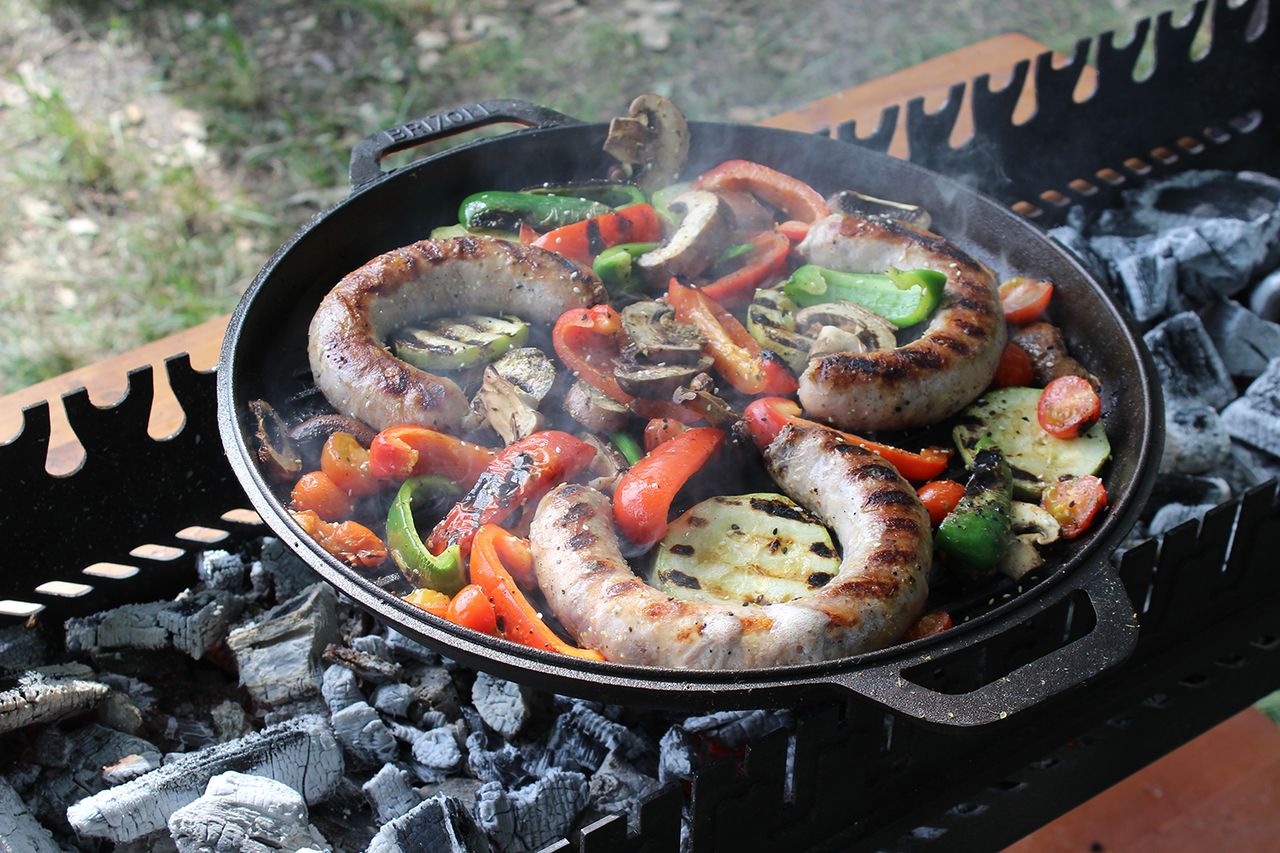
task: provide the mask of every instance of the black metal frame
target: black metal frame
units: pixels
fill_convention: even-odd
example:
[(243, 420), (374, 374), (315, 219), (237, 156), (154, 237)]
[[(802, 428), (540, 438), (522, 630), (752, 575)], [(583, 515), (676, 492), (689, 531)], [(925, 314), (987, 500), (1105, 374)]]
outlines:
[[(1119, 571), (1132, 601), (1141, 602), (1139, 643), (1131, 658), (1082, 686), (1004, 721), (968, 729), (937, 729), (862, 703), (799, 708), (791, 800), (783, 802), (787, 736), (777, 733), (751, 746), (741, 767), (728, 760), (702, 770), (691, 783), (695, 849), (986, 849), (1008, 844), (1280, 686), (1280, 576), (1273, 556), (1280, 552), (1280, 504), (1272, 482), (1124, 554)], [(0, 596), (43, 605), (38, 618), (49, 622), (130, 601), (170, 597), (193, 580), (193, 551), (206, 545), (179, 537), (179, 529), (195, 524), (227, 531), (226, 547), (262, 532), (262, 527), (223, 519), (223, 512), (244, 505), (244, 497), (222, 453), (214, 419), (214, 379), (179, 356), (166, 364), (170, 387), (188, 415), (184, 429), (167, 441), (146, 436), (153, 376), (149, 367), (130, 374), (129, 390), (115, 406), (97, 409), (82, 390), (63, 397), (70, 423), (87, 451), (83, 467), (65, 478), (44, 473), (50, 419), (47, 403), (26, 410), (23, 433), (0, 449), (5, 486), (0, 493), (0, 526), (9, 542), (32, 542), (26, 562), (0, 573)], [(1225, 113), (1186, 112), (1190, 126), (1230, 125), (1230, 117), (1257, 111), (1253, 127), (1149, 172), (1205, 165), (1274, 168), (1280, 124), (1276, 92), (1258, 91), (1258, 101), (1239, 104), (1240, 79), (1273, 81), (1280, 66), (1280, 26), (1267, 27), (1253, 42), (1243, 39), (1244, 23), (1265, 12), (1266, 0), (1251, 0), (1233, 11), (1221, 0), (1213, 5), (1219, 38), (1206, 61), (1182, 69), (1193, 76), (1203, 69), (1234, 84), (1217, 90)], [(1049, 612), (972, 657), (927, 675), (938, 689), (963, 690), (978, 674), (1005, 669), (1072, 635), (1075, 614), (1067, 608)], [(628, 838), (622, 818), (608, 818), (552, 849), (590, 851), (672, 850), (678, 840), (681, 793), (672, 787), (643, 806), (641, 832)], [(1104, 61), (1099, 93), (1125, 88), (1130, 100), (1107, 94), (1133, 124), (1181, 102), (1182, 89), (1171, 89), (1161, 39), (1171, 28), (1164, 17), (1157, 26), (1157, 85), (1125, 83), (1127, 67)], [(86, 561), (109, 560), (139, 567), (133, 577), (114, 579), (81, 575)], [(1053, 150), (1072, 150), (1098, 131), (1075, 125), (1070, 106)], [(1039, 167), (1033, 187), (1063, 187), (1084, 171), (1064, 161), (1061, 170)], [(987, 118), (978, 131), (1007, 153), (1019, 134)], [(186, 549), (168, 562), (128, 553), (144, 542)], [(917, 105), (908, 109), (912, 140), (948, 137), (913, 125), (934, 122)], [(55, 579), (92, 585), (73, 595), (35, 592), (36, 585)], [(1111, 202), (1110, 188), (1074, 199), (1096, 209)], [(984, 186), (1009, 203), (1040, 196), (1017, 187), (1007, 192)], [(1131, 150), (1148, 151), (1177, 141), (1152, 135)], [(1042, 123), (1053, 118), (1049, 99), (1042, 95)], [(1174, 46), (1190, 41), (1185, 31), (1176, 31)], [(838, 137), (852, 137), (852, 126), (841, 126)], [(1145, 177), (1130, 172), (1126, 186)], [(890, 110), (880, 127), (897, 121)]]

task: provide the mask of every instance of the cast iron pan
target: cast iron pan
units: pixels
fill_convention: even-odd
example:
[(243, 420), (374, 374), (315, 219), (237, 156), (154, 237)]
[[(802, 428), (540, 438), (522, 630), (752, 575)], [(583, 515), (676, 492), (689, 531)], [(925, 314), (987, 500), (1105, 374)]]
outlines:
[[(1152, 486), (1162, 445), (1163, 410), (1149, 357), (1110, 297), (1065, 250), (1011, 211), (952, 180), (895, 159), (818, 136), (750, 126), (691, 122), (692, 150), (685, 174), (693, 175), (730, 157), (757, 160), (808, 181), (823, 194), (845, 188), (922, 205), (934, 215), (934, 229), (1005, 276), (1022, 274), (1051, 279), (1056, 284), (1054, 314), (1075, 354), (1103, 380), (1105, 421), (1114, 452), (1106, 478), (1111, 505), (1095, 530), (1053, 553), (1059, 567), (1032, 589), (941, 635), (855, 657), (792, 667), (727, 672), (641, 667), (573, 660), (476, 634), (427, 616), (328, 555), (296, 526), (254, 462), (254, 429), (247, 403), (256, 397), (282, 403), (311, 388), (306, 356), (306, 327), (320, 299), (344, 275), (379, 254), (425, 237), (433, 227), (455, 223), (458, 202), (470, 192), (603, 176), (612, 161), (600, 151), (607, 127), (581, 122), (530, 103), (501, 100), (456, 107), (374, 135), (357, 144), (351, 160), (352, 196), (318, 216), (277, 251), (251, 285), (231, 319), (218, 370), (219, 422), (227, 456), (257, 511), (272, 529), (326, 580), (384, 622), (470, 666), (548, 690), (606, 701), (675, 708), (786, 707), (835, 692), (856, 694), (913, 717), (942, 724), (975, 725), (1005, 717), (1095, 675), (1126, 657), (1136, 641), (1138, 620), (1107, 557), (1132, 526)], [(969, 693), (941, 693), (912, 681), (912, 668), (982, 644), (1065, 600), (1094, 614), (1082, 636)], [(527, 128), (471, 142), (384, 174), (379, 161), (388, 154), (468, 130), (512, 121)]]

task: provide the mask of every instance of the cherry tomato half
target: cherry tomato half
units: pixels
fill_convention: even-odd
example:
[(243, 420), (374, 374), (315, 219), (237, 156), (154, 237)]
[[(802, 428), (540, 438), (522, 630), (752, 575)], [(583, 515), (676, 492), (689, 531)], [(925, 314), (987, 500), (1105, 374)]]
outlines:
[(449, 596), (437, 590), (423, 587), (418, 589), (402, 597), (405, 601), (441, 618), (448, 618), (447, 614), (451, 600)]
[(687, 426), (679, 421), (672, 418), (652, 418), (645, 427), (643, 436), (645, 453), (651, 453), (657, 446), (687, 430)]
[(1067, 477), (1052, 484), (1042, 495), (1041, 506), (1056, 519), (1061, 527), (1060, 534), (1065, 540), (1077, 537), (1091, 526), (1098, 513), (1107, 505), (1107, 495), (1102, 481), (1092, 474), (1076, 477)]
[(1002, 352), (992, 384), (996, 388), (1015, 387), (1026, 387), (1031, 385), (1034, 379), (1034, 366), (1030, 357), (1024, 349), (1016, 343), (1010, 342)]
[(497, 631), (496, 614), (493, 606), (483, 588), (477, 584), (468, 584), (456, 593), (447, 608), (446, 618), (451, 622), (486, 634), (495, 635)]
[(1004, 315), (1008, 322), (1019, 325), (1029, 323), (1041, 317), (1047, 309), (1053, 292), (1053, 287), (1051, 283), (1036, 279), (1017, 277), (1000, 284), (999, 293)]
[(937, 611), (921, 616), (915, 624), (911, 626), (903, 636), (901, 641), (906, 642), (937, 634), (954, 627), (954, 621), (946, 611)]
[(315, 471), (303, 475), (296, 483), (291, 494), (291, 507), (299, 512), (310, 510), (326, 521), (335, 521), (352, 516), (354, 508), (351, 497), (346, 491), (335, 484), (331, 478), (322, 471)]
[(917, 491), (918, 496), (928, 513), (933, 524), (938, 525), (953, 510), (965, 493), (965, 486), (955, 481), (947, 480), (935, 480), (924, 484)]
[(370, 462), (369, 451), (360, 444), (353, 434), (337, 431), (329, 436), (322, 449), (320, 461), (321, 469), (337, 487), (356, 497), (372, 494), (380, 490), (383, 485), (370, 474)]
[(1042, 428), (1051, 435), (1061, 439), (1073, 439), (1100, 419), (1101, 405), (1099, 396), (1087, 380), (1079, 376), (1069, 375), (1054, 380), (1042, 391), (1037, 408), (1037, 418)]

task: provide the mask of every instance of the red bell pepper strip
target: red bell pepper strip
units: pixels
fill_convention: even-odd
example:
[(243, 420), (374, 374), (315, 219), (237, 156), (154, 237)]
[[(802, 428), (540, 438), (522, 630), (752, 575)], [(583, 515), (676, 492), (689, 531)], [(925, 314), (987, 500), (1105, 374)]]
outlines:
[(641, 399), (628, 394), (618, 385), (614, 372), (614, 361), (619, 355), (625, 340), (619, 313), (607, 305), (598, 305), (593, 307), (567, 310), (556, 322), (552, 335), (552, 342), (558, 358), (580, 378), (621, 404), (630, 407), (643, 418), (671, 417), (685, 423), (692, 423), (699, 419), (700, 415), (670, 401)]
[(791, 243), (786, 237), (776, 232), (761, 232), (751, 238), (752, 250), (740, 268), (698, 289), (703, 293), (722, 304), (735, 305), (749, 301), (758, 287), (763, 287), (766, 281), (784, 270), (791, 248)]
[(710, 458), (725, 439), (724, 431), (710, 427), (700, 427), (683, 432), (665, 441), (624, 473), (615, 490), (613, 498), (613, 514), (618, 527), (634, 543), (647, 548), (661, 539), (666, 533), (670, 506), (678, 491)]
[(470, 488), (495, 457), (494, 450), (462, 440), (442, 432), (418, 426), (404, 425), (390, 427), (379, 433), (369, 445), (369, 468), (372, 476), (384, 480), (403, 481), (415, 475), (435, 474), (447, 477), (466, 489)]
[(523, 244), (532, 244), (543, 235), (531, 227), (522, 220), (519, 225), (518, 236), (519, 242)]
[(744, 190), (782, 210), (791, 219), (811, 223), (829, 215), (831, 211), (820, 194), (807, 184), (795, 178), (758, 163), (744, 160), (730, 160), (704, 173), (693, 182), (692, 188), (702, 190)]
[(427, 549), (437, 556), (451, 545), (458, 544), (464, 557), (468, 554), (476, 532), (484, 524), (502, 522), (525, 503), (538, 500), (550, 488), (576, 475), (590, 462), (596, 451), (592, 446), (566, 433), (558, 431), (541, 431), (509, 445), (497, 454), (469, 491), (436, 526), (426, 541)]
[(799, 244), (806, 238), (809, 230), (809, 223), (803, 222), (796, 220), (788, 220), (777, 225), (775, 230), (784, 236), (793, 244)]
[(643, 433), (645, 453), (651, 452), (657, 447), (666, 441), (686, 431), (687, 427), (681, 422), (668, 418), (654, 418), (648, 422)]
[[(869, 440), (843, 431), (837, 431), (850, 443), (877, 454), (893, 465), (904, 478), (915, 483), (934, 479), (946, 469), (952, 450), (936, 447), (927, 447), (916, 453)], [(765, 397), (753, 401), (745, 408), (744, 415), (748, 428), (761, 450), (768, 446), (787, 423), (826, 426), (799, 416), (802, 410), (798, 403), (789, 399), (777, 397)]]
[(737, 319), (703, 292), (683, 285), (672, 277), (668, 290), (668, 301), (674, 308), (678, 321), (694, 324), (704, 334), (717, 371), (739, 392), (749, 395), (764, 394), (777, 395), (793, 393), (798, 387), (797, 381), (780, 357), (762, 348)]
[(661, 223), (655, 210), (650, 204), (637, 204), (549, 231), (534, 241), (532, 245), (552, 251), (584, 264), (590, 264), (593, 257), (608, 247), (622, 243), (645, 242), (658, 242), (662, 240)]
[(520, 644), (589, 660), (605, 660), (599, 652), (573, 646), (558, 637), (544, 622), (518, 587), (508, 567), (511, 560), (532, 565), (527, 543), (495, 524), (484, 524), (476, 534), (470, 556), (471, 580), (485, 591), (495, 611), (499, 636)]

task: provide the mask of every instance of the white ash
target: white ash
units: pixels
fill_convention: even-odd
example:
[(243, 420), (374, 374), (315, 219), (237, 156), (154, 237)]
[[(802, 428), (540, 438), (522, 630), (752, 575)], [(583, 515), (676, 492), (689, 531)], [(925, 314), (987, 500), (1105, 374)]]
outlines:
[(1231, 438), (1219, 413), (1204, 402), (1170, 396), (1165, 399), (1165, 443), (1160, 465), (1161, 473), (1201, 474), (1220, 470), (1229, 457), (1231, 449)]
[(374, 690), (371, 699), (373, 706), (383, 713), (395, 717), (406, 717), (413, 698), (413, 691), (409, 685), (401, 683), (389, 683), (381, 685)]
[(1204, 325), (1231, 376), (1253, 379), (1261, 374), (1271, 360), (1280, 357), (1280, 324), (1266, 320), (1234, 301), (1229, 300), (1213, 305), (1203, 316)]
[(477, 826), (468, 809), (456, 799), (442, 796), (425, 800), (408, 813), (384, 825), (370, 843), (366, 853), (487, 853), (491, 849), (488, 841)]
[(414, 700), (421, 703), (428, 709), (440, 711), (450, 718), (456, 718), (461, 712), (461, 701), (451, 673), (444, 666), (425, 666), (410, 673)]
[(249, 567), (241, 556), (224, 550), (206, 550), (197, 555), (196, 562), (197, 577), (209, 588), (237, 592), (245, 590)]
[(239, 666), (241, 682), (258, 703), (274, 705), (318, 694), (320, 679), (318, 660), (321, 650), (336, 638), (336, 598), (331, 586), (318, 582), (290, 599), (270, 610), (257, 620), (232, 631), (226, 640)]
[(590, 777), (588, 789), (588, 799), (590, 807), (602, 816), (613, 813), (625, 814), (633, 827), (638, 825), (641, 802), (657, 793), (663, 785), (654, 777), (641, 772), (615, 753), (610, 752), (595, 774)]
[(360, 763), (379, 765), (395, 758), (397, 750), (396, 744), (391, 732), (376, 711), (365, 702), (361, 701), (350, 705), (332, 714), (331, 721), (335, 735), (348, 753)]
[(475, 802), (476, 793), (486, 783), (468, 776), (458, 776), (454, 775), (433, 783), (424, 784), (416, 790), (424, 799), (439, 796), (450, 796), (464, 803), (470, 804)]
[(393, 764), (387, 763), (362, 786), (362, 791), (372, 808), (379, 824), (385, 824), (405, 814), (414, 808), (422, 799), (410, 784), (409, 774)]
[(13, 676), (0, 677), (0, 735), (34, 724), (51, 722), (92, 708), (110, 693), (110, 688), (103, 684), (78, 677), (59, 677), (37, 670), (29, 670)]
[(401, 633), (393, 628), (388, 628), (386, 632), (386, 644), (392, 655), (402, 660), (412, 660), (431, 665), (440, 665), (441, 659), (439, 655), (419, 642)]
[(1166, 397), (1200, 401), (1219, 410), (1238, 396), (1231, 376), (1199, 316), (1193, 312), (1186, 311), (1168, 318), (1144, 334), (1143, 338), (1151, 352)]
[(780, 711), (757, 709), (742, 711), (725, 711), (687, 718), (682, 724), (682, 728), (692, 733), (712, 736), (725, 745), (734, 748), (739, 748), (774, 731), (794, 728), (794, 720), (790, 711)]
[(451, 771), (462, 763), (463, 755), (455, 730), (450, 725), (424, 732), (413, 741), (411, 750), (414, 760), (425, 767), (446, 772)]
[(244, 708), (237, 702), (230, 699), (226, 699), (211, 708), (209, 714), (218, 742), (227, 742), (244, 736), (250, 729), (250, 722)]
[(658, 778), (661, 783), (688, 779), (692, 777), (698, 765), (698, 751), (691, 735), (680, 726), (672, 726), (659, 740)]
[(518, 734), (530, 716), (529, 702), (531, 691), (517, 684), (483, 672), (478, 672), (472, 688), (471, 696), (473, 704), (486, 724), (505, 738), (511, 738)]
[(466, 740), (468, 772), (475, 778), (488, 783), (494, 782), (508, 786), (522, 784), (530, 779), (531, 775), (525, 764), (525, 756), (510, 743), (503, 743), (493, 750), (487, 747), (484, 733), (474, 731)]
[(605, 717), (586, 703), (577, 703), (558, 717), (547, 740), (546, 749), (540, 761), (533, 765), (534, 772), (552, 766), (592, 773), (598, 769), (608, 753), (615, 752), (628, 761), (635, 761), (655, 751), (655, 745), (630, 728)]
[(67, 809), (67, 818), (74, 831), (82, 837), (105, 838), (118, 842), (132, 840), (163, 828), (172, 812), (197, 799), (212, 776), (231, 770), (272, 778), (299, 791), (310, 805), (322, 801), (333, 791), (345, 770), (340, 748), (324, 718), (309, 716), (278, 724), (235, 741), (194, 752), (137, 779), (82, 800)]
[(1265, 371), (1249, 386), (1244, 395), (1226, 407), (1222, 414), (1225, 427), (1232, 437), (1264, 451), (1276, 457), (1280, 457), (1280, 358), (1270, 360)]
[(143, 754), (133, 753), (122, 757), (115, 762), (102, 768), (103, 779), (107, 786), (113, 786), (129, 781), (161, 766), (160, 756), (158, 752)]
[(202, 796), (177, 810), (169, 817), (168, 828), (180, 853), (275, 853), (282, 850), (329, 850), (329, 844), (310, 823), (307, 804), (297, 791), (286, 785), (268, 778), (228, 771), (212, 778)]
[(259, 708), (262, 723), (269, 726), (288, 721), (300, 716), (309, 716), (316, 715), (324, 717), (328, 716), (327, 709), (322, 699), (318, 696), (308, 696), (308, 697), (265, 709)]
[(293, 597), (316, 582), (320, 579), (305, 563), (281, 541), (274, 537), (264, 537), (262, 541), (260, 561), (262, 568), (272, 579), (277, 601), (283, 601)]
[(364, 696), (359, 688), (357, 678), (353, 672), (340, 664), (331, 664), (323, 671), (321, 686), (321, 695), (332, 713), (355, 703), (364, 701)]
[(1280, 267), (1266, 276), (1254, 289), (1250, 295), (1249, 305), (1251, 310), (1264, 320), (1271, 321), (1280, 321)]
[(373, 634), (369, 634), (351, 638), (350, 645), (352, 649), (363, 654), (371, 655), (386, 661), (394, 661), (394, 656), (391, 648), (384, 637)]
[(248, 572), (250, 591), (249, 596), (256, 601), (264, 600), (274, 594), (275, 586), (274, 580), (270, 573), (264, 568), (261, 560), (253, 560), (250, 565)]
[(61, 853), (62, 848), (57, 844), (53, 836), (28, 809), (20, 796), (3, 777), (0, 777), (0, 853)]
[(475, 816), (478, 824), (500, 850), (521, 853), (537, 850), (563, 836), (587, 803), (588, 785), (586, 778), (582, 773), (551, 768), (538, 780), (521, 788), (506, 790), (496, 781), (482, 786), (477, 793)]
[(124, 732), (132, 734), (139, 734), (143, 729), (144, 721), (142, 712), (126, 694), (113, 690), (95, 707), (95, 714), (98, 720), (105, 726)]
[(188, 591), (174, 600), (125, 605), (81, 618), (69, 618), (65, 624), (67, 649), (72, 652), (83, 652), (95, 656), (118, 650), (154, 650), (174, 648), (197, 660), (226, 638), (229, 626), (243, 607), (242, 599), (220, 590)]
[(379, 684), (398, 680), (401, 675), (401, 665), (366, 652), (330, 643), (325, 649), (321, 659), (328, 664), (338, 664), (351, 670), (363, 680), (375, 684)]
[(15, 672), (42, 665), (50, 662), (50, 650), (49, 645), (42, 631), (22, 625), (14, 625), (0, 630), (0, 672)]

